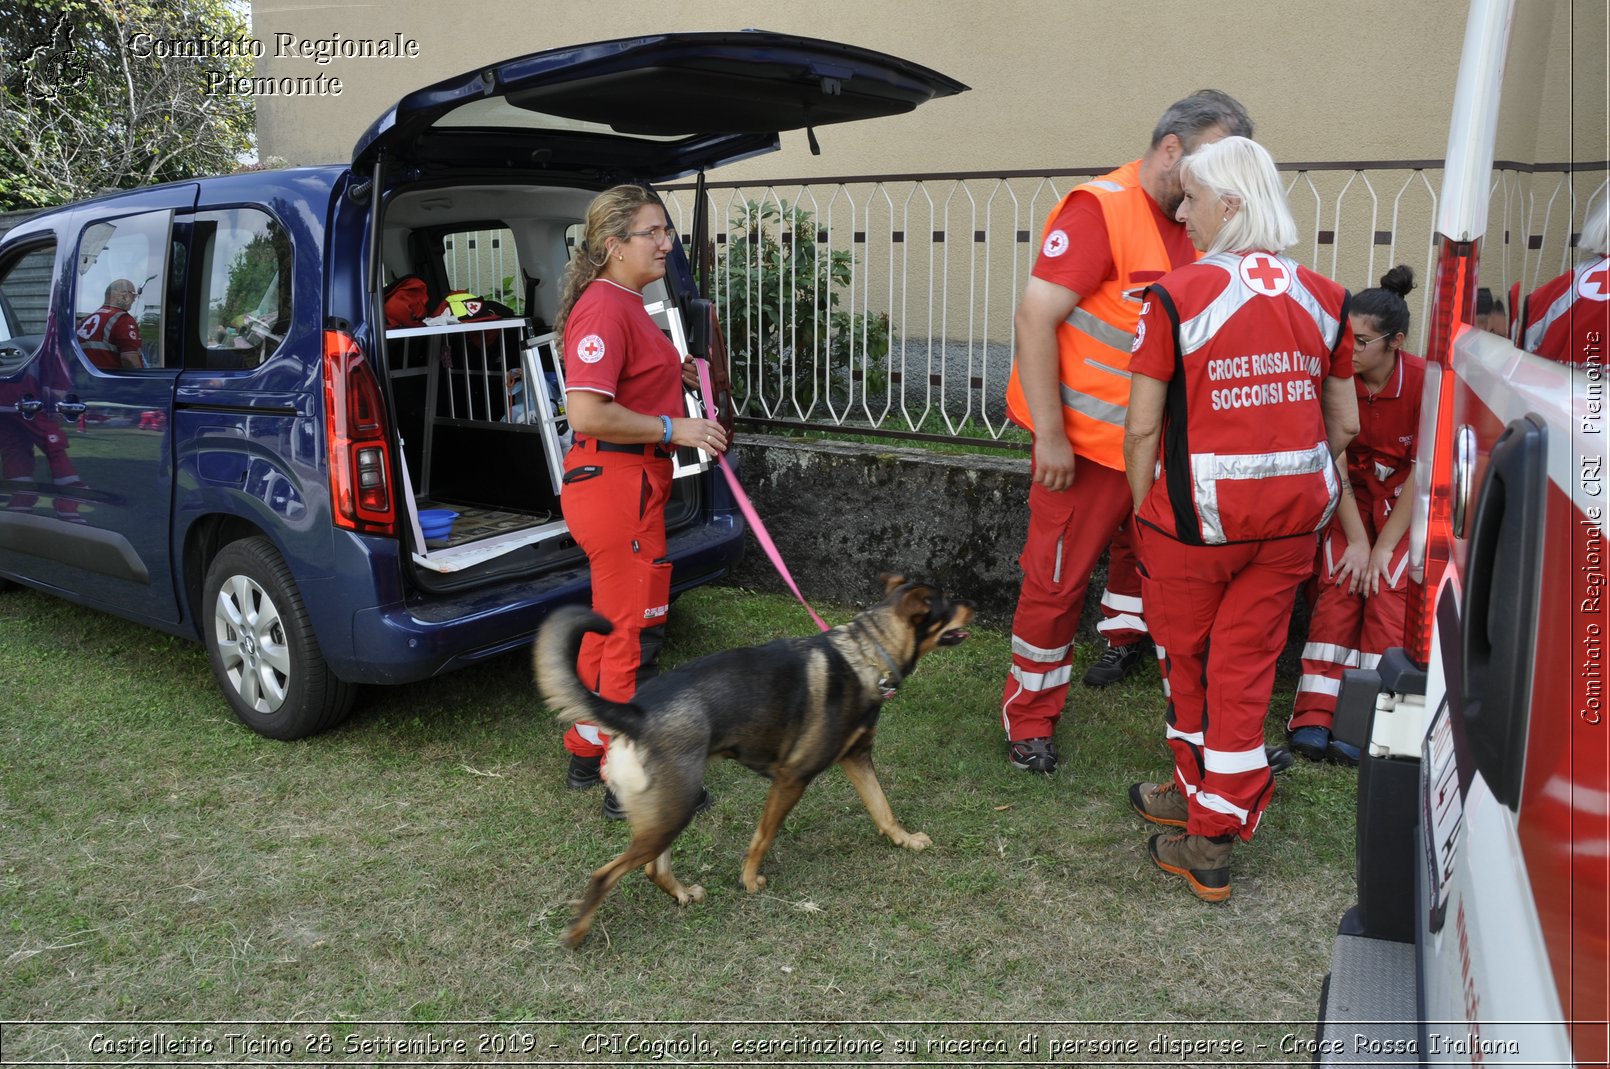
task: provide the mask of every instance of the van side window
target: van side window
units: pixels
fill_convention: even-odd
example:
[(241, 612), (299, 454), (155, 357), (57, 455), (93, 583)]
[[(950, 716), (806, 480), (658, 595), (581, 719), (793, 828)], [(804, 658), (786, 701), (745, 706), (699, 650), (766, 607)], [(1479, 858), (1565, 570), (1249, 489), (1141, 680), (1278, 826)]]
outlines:
[(449, 291), (463, 291), (505, 305), (517, 315), (523, 315), (525, 302), (523, 277), (512, 231), (503, 227), (443, 234), (443, 263)]
[(292, 323), (292, 246), (286, 229), (268, 213), (251, 207), (198, 213), (194, 215), (192, 293), (196, 295), (193, 333), (186, 338), (186, 367), (253, 368), (268, 359), (279, 347)]
[(89, 224), (81, 235), (76, 264), (74, 291), (74, 323), (79, 347), (88, 362), (105, 371), (133, 371), (164, 367), (165, 299), (172, 213), (164, 210)]
[(29, 249), (0, 268), (0, 378), (13, 373), (32, 358), (42, 342), (48, 315), (55, 254), (54, 242)]

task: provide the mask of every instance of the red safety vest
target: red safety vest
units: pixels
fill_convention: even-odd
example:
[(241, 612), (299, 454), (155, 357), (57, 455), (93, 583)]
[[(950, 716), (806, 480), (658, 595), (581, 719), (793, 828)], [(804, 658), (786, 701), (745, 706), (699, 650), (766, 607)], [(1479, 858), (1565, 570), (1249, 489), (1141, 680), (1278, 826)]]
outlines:
[(1541, 287), (1527, 298), (1524, 308), (1515, 310), (1520, 322), (1520, 346), (1527, 350), (1567, 364), (1604, 364), (1606, 335), (1610, 333), (1610, 258), (1602, 257), (1583, 264)]
[[(1138, 270), (1148, 281), (1173, 267), (1148, 198), (1139, 181), (1139, 160), (1071, 190), (1049, 215), (1042, 234), (1042, 245), (1069, 197), (1081, 192), (1094, 195), (1102, 211), (1115, 270), (1092, 294), (1084, 295), (1071, 315), (1057, 327), (1060, 389), (1065, 432), (1076, 453), (1112, 468), (1123, 470), (1122, 442), (1130, 388), (1129, 355), (1141, 304), (1138, 284), (1130, 277)], [(1035, 430), (1014, 362), (1005, 394), (1008, 410), (1013, 420), (1031, 431)]]
[[(122, 351), (112, 339), (113, 332), (124, 317), (131, 317), (130, 312), (107, 304), (86, 317), (80, 324), (76, 332), (81, 344), (92, 364), (104, 370), (117, 370), (125, 368), (121, 355)], [(119, 334), (127, 334), (127, 328)]]
[(1339, 500), (1339, 479), (1328, 445), (1321, 404), (1321, 390), (1348, 322), (1348, 294), (1342, 287), (1280, 255), (1219, 253), (1171, 273), (1147, 291), (1147, 300), (1159, 302), (1172, 326), (1176, 366), (1167, 397), (1162, 453), (1162, 473), (1138, 512), (1139, 520), (1187, 544), (1209, 545), (1266, 540), (1320, 531), (1329, 520)]

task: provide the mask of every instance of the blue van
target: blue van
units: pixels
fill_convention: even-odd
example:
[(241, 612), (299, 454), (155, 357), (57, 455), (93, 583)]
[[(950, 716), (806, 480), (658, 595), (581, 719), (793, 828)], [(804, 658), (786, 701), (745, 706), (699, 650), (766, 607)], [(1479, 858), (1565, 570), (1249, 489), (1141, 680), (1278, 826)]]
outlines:
[[(550, 329), (561, 276), (592, 195), (613, 183), (665, 181), (778, 147), (778, 132), (896, 113), (967, 87), (920, 66), (859, 48), (770, 32), (662, 34), (541, 52), (451, 78), (406, 96), (359, 139), (349, 164), (249, 173), (170, 184), (77, 203), (29, 218), (0, 241), (0, 587), (19, 583), (204, 643), (223, 694), (246, 725), (276, 739), (307, 737), (342, 720), (359, 684), (406, 684), (525, 644), (554, 605), (589, 599), (589, 572), (559, 513), (563, 383)], [(668, 521), (676, 591), (720, 577), (742, 551), (743, 524), (704, 455), (682, 455)], [(713, 309), (694, 283), (702, 273), (679, 244), (645, 304), (675, 342), (725, 370)], [(696, 218), (689, 248), (706, 249), (706, 219)]]

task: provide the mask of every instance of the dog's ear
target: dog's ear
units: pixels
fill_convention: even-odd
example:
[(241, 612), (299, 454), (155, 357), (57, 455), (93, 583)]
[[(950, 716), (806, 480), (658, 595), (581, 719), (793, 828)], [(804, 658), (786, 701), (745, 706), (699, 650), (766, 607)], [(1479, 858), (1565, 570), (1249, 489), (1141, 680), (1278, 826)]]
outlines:
[(880, 575), (880, 580), (883, 584), (883, 588), (886, 595), (893, 592), (895, 589), (906, 581), (905, 576), (894, 573), (884, 573)]
[(901, 599), (898, 612), (918, 626), (927, 618), (931, 611), (935, 589), (924, 584), (916, 584)]

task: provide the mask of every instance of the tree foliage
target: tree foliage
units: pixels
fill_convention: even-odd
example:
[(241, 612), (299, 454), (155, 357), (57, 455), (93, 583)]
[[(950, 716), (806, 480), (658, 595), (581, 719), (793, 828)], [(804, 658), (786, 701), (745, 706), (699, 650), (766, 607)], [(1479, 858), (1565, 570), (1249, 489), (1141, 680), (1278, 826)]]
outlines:
[[(253, 114), (250, 96), (214, 90), (209, 84), (209, 72), (248, 77), (253, 60), (244, 48), (250, 30), (240, 11), (224, 0), (0, 0), (0, 210), (57, 204), (102, 192), (235, 169), (251, 145)], [(176, 42), (187, 55), (165, 55)], [(197, 42), (208, 54), (195, 56)]]

